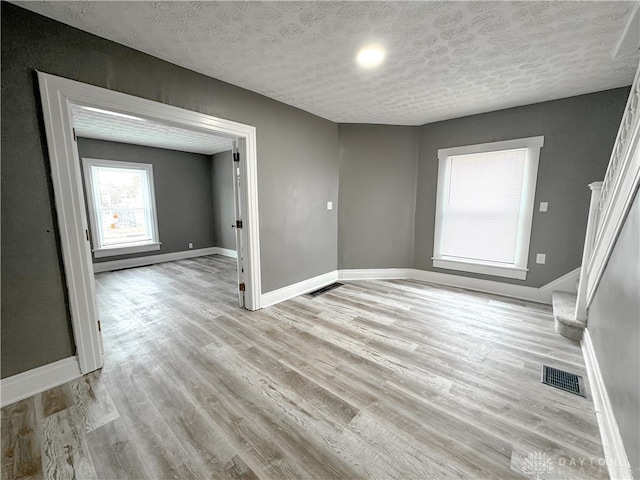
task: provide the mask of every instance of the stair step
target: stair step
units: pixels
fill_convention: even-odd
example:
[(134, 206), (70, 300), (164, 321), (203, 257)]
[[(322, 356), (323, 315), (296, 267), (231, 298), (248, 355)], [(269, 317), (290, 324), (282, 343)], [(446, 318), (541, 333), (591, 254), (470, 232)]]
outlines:
[(575, 312), (577, 297), (577, 295), (572, 293), (559, 291), (554, 291), (552, 294), (552, 300), (554, 317), (556, 317), (564, 323), (570, 324), (578, 327), (582, 322), (577, 322), (575, 319)]
[(555, 327), (556, 331), (567, 338), (578, 340), (582, 339), (582, 333), (586, 326), (586, 322), (575, 319), (575, 312), (577, 295), (572, 293), (559, 291), (553, 291), (552, 296), (553, 311), (555, 322)]

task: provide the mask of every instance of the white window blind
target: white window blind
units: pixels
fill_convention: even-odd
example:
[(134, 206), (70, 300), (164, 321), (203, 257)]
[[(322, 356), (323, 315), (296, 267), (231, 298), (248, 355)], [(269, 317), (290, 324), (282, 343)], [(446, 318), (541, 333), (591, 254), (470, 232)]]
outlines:
[(491, 262), (515, 265), (516, 249), (521, 210), (524, 170), (527, 148), (453, 156), (449, 157), (450, 166), (448, 184), (448, 189), (443, 226), (442, 255), (481, 262)]
[(540, 136), (474, 145), (447, 148), (438, 150), (439, 165), (436, 216), (435, 221), (433, 267), (520, 279), (526, 279), (534, 199), (540, 150), (544, 143), (544, 137)]

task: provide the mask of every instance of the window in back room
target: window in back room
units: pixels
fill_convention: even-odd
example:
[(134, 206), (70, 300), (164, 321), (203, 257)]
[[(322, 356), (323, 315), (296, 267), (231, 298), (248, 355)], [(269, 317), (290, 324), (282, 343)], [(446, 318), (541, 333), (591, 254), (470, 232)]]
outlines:
[(159, 250), (160, 244), (158, 236), (157, 219), (154, 193), (152, 164), (147, 164), (85, 158), (83, 161), (92, 236), (93, 251), (96, 258), (108, 256)]

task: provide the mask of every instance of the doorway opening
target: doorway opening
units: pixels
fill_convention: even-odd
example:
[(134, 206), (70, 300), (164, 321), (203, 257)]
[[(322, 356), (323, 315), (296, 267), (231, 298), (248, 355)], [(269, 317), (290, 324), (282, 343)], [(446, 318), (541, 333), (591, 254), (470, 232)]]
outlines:
[(167, 105), (43, 73), (38, 72), (40, 89), (60, 232), (61, 246), (69, 297), (69, 303), (80, 368), (83, 374), (101, 368), (103, 354), (92, 262), (90, 227), (88, 223), (73, 114), (74, 108), (101, 110), (191, 132), (212, 135), (226, 140), (232, 146), (237, 219), (242, 228), (236, 228), (236, 239), (238, 262), (238, 298), (242, 306), (250, 310), (259, 310), (261, 290), (257, 195), (256, 132), (254, 127)]

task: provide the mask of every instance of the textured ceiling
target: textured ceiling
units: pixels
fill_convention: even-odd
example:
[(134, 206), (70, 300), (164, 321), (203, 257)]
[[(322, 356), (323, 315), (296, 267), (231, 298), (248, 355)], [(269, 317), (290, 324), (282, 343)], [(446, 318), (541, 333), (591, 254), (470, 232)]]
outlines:
[[(14, 3), (68, 24), (182, 66), (265, 95), (334, 121), (413, 125), (629, 85), (638, 62), (638, 52), (615, 61), (612, 57), (635, 3), (631, 2), (544, 2), (536, 1), (502, 2), (108, 2), (20, 1)], [(353, 62), (358, 48), (372, 41), (386, 46), (387, 58), (378, 70), (362, 71)]]
[(232, 146), (232, 140), (200, 132), (173, 127), (149, 120), (126, 116), (118, 116), (76, 106), (72, 106), (75, 128), (77, 136), (95, 139), (112, 141), (209, 155), (230, 150)]

